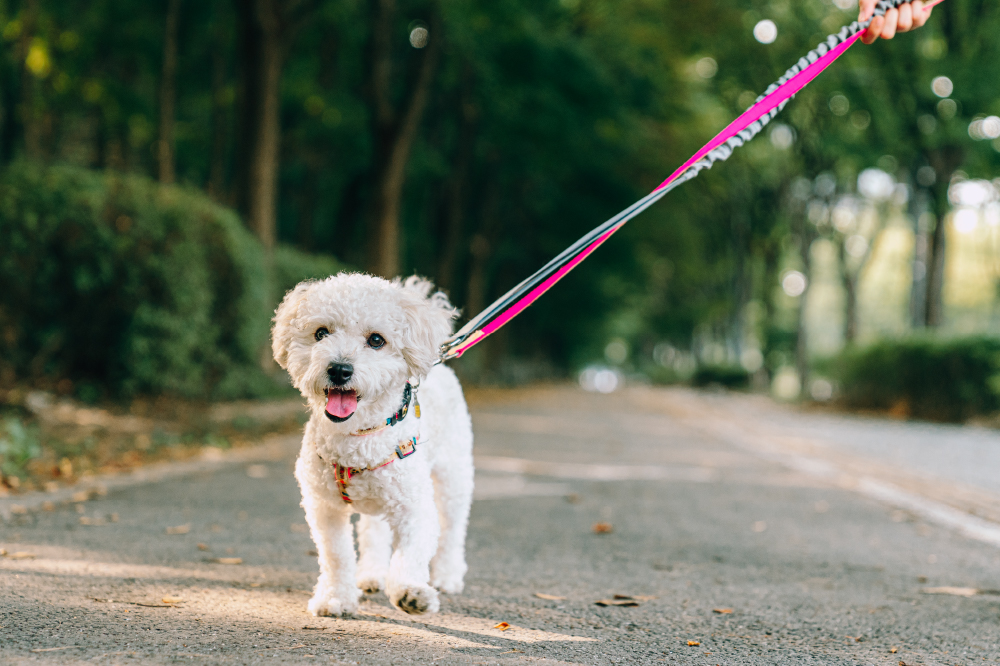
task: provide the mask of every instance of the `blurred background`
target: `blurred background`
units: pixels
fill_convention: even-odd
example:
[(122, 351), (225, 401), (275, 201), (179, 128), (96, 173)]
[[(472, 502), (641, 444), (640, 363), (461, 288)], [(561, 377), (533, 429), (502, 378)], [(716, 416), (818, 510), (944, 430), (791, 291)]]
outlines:
[[(470, 317), (593, 227), (644, 195), (743, 110), (809, 48), (857, 17), (856, 0), (214, 0), (98, 1), (6, 0), (0, 2), (0, 348), (0, 455), (6, 487), (16, 488), (34, 468), (56, 477), (123, 464), (192, 442), (225, 446), (273, 427), (255, 417), (211, 412), (216, 401), (289, 398), (287, 380), (269, 358), (268, 323), (277, 301), (298, 281), (346, 270), (429, 275)], [(1000, 6), (988, 0), (947, 0), (920, 31), (851, 51), (798, 95), (757, 140), (640, 216), (532, 308), (452, 366), (472, 385), (572, 379), (588, 390), (612, 391), (624, 381), (721, 386), (773, 394), (777, 397), (933, 420), (993, 422), (1000, 405)]]

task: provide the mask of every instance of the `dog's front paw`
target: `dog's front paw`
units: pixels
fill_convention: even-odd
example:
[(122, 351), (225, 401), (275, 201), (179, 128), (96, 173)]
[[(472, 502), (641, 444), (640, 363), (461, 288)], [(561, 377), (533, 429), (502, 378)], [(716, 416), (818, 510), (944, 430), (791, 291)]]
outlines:
[(311, 614), (315, 616), (327, 616), (331, 617), (352, 614), (357, 610), (358, 604), (356, 600), (344, 600), (332, 597), (316, 595), (311, 598), (308, 604), (308, 609)]
[(411, 586), (402, 588), (391, 596), (392, 603), (401, 610), (410, 614), (433, 613), (439, 611), (439, 598), (436, 590), (428, 586)]
[(374, 576), (369, 576), (365, 577), (360, 577), (357, 584), (358, 588), (364, 592), (370, 594), (376, 593), (385, 588), (384, 580)]
[(360, 591), (352, 588), (340, 589), (335, 586), (327, 585), (321, 580), (307, 606), (309, 612), (316, 616), (336, 616), (354, 613), (358, 608), (359, 603)]

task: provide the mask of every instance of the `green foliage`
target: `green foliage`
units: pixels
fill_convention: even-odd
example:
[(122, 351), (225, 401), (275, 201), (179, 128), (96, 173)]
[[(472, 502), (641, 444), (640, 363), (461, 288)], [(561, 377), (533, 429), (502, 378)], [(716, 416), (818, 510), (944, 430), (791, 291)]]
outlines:
[(3, 476), (9, 477), (13, 476), (20, 477), (25, 476), (25, 466), (32, 460), (42, 455), (42, 449), (39, 432), (36, 428), (25, 425), (20, 419), (11, 416), (6, 418), (0, 425), (0, 471)]
[(138, 176), (18, 163), (5, 169), (0, 177), (0, 280), (0, 373), (26, 378), (66, 377), (75, 382), (81, 394), (99, 385), (115, 395), (162, 392), (185, 396), (252, 396), (268, 383), (258, 365), (268, 332), (266, 271), (263, 251), (235, 214), (191, 189), (161, 186)]
[(960, 422), (975, 416), (990, 414), (1000, 409), (1000, 339), (980, 337), (948, 340), (941, 340), (930, 337), (915, 337), (898, 341), (882, 341), (864, 348), (849, 349), (831, 363), (829, 369), (839, 382), (843, 402), (854, 408), (897, 409), (916, 418), (939, 421)]

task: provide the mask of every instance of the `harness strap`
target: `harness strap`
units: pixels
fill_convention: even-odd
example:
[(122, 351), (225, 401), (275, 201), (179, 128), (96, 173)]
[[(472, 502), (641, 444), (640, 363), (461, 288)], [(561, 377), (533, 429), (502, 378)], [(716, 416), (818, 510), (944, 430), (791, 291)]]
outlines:
[[(347, 503), (353, 502), (347, 491), (347, 485), (352, 477), (366, 471), (374, 471), (390, 464), (398, 459), (403, 459), (415, 453), (419, 439), (418, 435), (406, 440), (402, 440), (396, 448), (393, 454), (383, 461), (375, 465), (361, 468), (343, 466), (336, 462), (331, 463), (342, 500)], [(321, 461), (324, 459), (317, 454)]]

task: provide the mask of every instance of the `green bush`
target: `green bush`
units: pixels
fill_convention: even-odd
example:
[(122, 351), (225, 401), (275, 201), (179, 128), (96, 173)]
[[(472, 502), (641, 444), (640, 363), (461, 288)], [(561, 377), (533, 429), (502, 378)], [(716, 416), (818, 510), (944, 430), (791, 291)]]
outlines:
[(80, 395), (162, 393), (193, 397), (234, 397), (255, 395), (268, 380), (259, 365), (267, 343), (270, 291), (264, 251), (254, 237), (244, 228), (236, 214), (193, 190), (157, 184), (144, 177), (20, 163), (0, 172), (0, 377), (7, 381), (70, 378)]
[(829, 369), (840, 385), (841, 399), (848, 407), (880, 410), (895, 409), (917, 418), (939, 421), (960, 422), (975, 416), (995, 413), (1000, 407), (1000, 340), (982, 337), (942, 340), (929, 337), (915, 337), (898, 341), (882, 341), (865, 348), (847, 350), (830, 365)]

